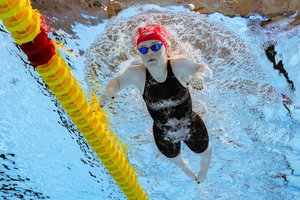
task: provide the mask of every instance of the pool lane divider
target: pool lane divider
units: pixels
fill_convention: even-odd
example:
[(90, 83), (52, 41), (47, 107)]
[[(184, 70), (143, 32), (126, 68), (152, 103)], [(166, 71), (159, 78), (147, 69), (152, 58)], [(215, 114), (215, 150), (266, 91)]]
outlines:
[[(135, 170), (128, 160), (126, 153), (115, 136), (108, 128), (108, 121), (104, 114), (104, 110), (98, 106), (93, 108), (88, 102), (83, 90), (79, 85), (71, 73), (70, 68), (56, 49), (52, 41), (48, 36), (46, 31), (41, 26), (40, 14), (37, 10), (33, 10), (29, 0), (0, 0), (0, 18), (6, 28), (11, 34), (15, 41), (27, 56), (29, 60), (57, 98), (80, 131), (121, 189), (129, 200), (143, 200), (148, 198), (138, 182)], [(94, 102), (98, 105), (97, 98), (94, 98)]]

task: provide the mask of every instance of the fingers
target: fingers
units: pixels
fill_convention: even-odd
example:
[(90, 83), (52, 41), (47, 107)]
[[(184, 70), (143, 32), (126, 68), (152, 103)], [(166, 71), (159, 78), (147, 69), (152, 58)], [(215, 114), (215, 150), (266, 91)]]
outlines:
[(100, 102), (99, 103), (102, 108), (105, 104), (107, 104), (108, 103), (116, 97), (108, 95), (103, 94), (101, 98), (100, 97)]
[(101, 108), (102, 107), (106, 104), (105, 98), (104, 100), (103, 95), (100, 99), (99, 103)]
[[(199, 86), (196, 86), (192, 84), (191, 83), (192, 88), (198, 90), (199, 90), (199, 91), (204, 89), (203, 85)], [(188, 87), (190, 84), (188, 83), (187, 84)]]
[(199, 91), (204, 89), (203, 86), (193, 86), (192, 85), (193, 89), (199, 90)]
[(102, 107), (106, 104), (106, 101), (103, 99), (105, 98), (101, 98), (99, 102), (101, 108)]
[(193, 89), (199, 90), (203, 90), (204, 86), (203, 88), (203, 80), (201, 79), (197, 79), (199, 80), (195, 80), (192, 82), (191, 83), (187, 82), (187, 85), (191, 85)]

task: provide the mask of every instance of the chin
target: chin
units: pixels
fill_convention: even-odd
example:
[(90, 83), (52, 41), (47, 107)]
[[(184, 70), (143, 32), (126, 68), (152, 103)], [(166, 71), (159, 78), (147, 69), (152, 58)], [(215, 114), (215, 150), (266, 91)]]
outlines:
[(155, 61), (150, 61), (147, 63), (152, 64), (157, 64), (158, 62), (158, 60), (153, 60)]
[(155, 66), (158, 65), (158, 61), (156, 59), (155, 61), (147, 62), (147, 65), (151, 67), (151, 66)]

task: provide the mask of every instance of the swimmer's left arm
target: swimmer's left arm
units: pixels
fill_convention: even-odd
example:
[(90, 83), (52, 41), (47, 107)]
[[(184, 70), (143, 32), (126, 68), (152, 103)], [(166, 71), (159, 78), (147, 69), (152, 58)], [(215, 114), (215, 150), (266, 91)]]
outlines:
[(172, 60), (172, 67), (176, 77), (180, 79), (180, 82), (184, 83), (188, 86), (190, 84), (193, 88), (201, 90), (203, 85), (203, 80), (205, 77), (212, 78), (212, 72), (210, 68), (206, 65), (202, 63), (198, 63), (191, 60), (187, 58), (178, 58), (180, 59), (176, 59)]

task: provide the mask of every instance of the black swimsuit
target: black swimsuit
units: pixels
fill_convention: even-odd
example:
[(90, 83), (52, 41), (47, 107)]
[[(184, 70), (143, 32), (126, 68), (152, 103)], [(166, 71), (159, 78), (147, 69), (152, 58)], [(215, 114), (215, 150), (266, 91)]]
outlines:
[(143, 98), (146, 102), (147, 108), (154, 122), (153, 127), (153, 132), (155, 141), (158, 148), (166, 157), (176, 157), (180, 152), (180, 143), (182, 139), (191, 150), (197, 153), (201, 153), (207, 148), (209, 140), (207, 130), (203, 121), (198, 114), (192, 111), (192, 100), (188, 88), (183, 87), (179, 81), (178, 81), (173, 72), (169, 60), (168, 62), (167, 71), (168, 69), (167, 79), (162, 83), (156, 82), (147, 69), (146, 70), (146, 80)]

